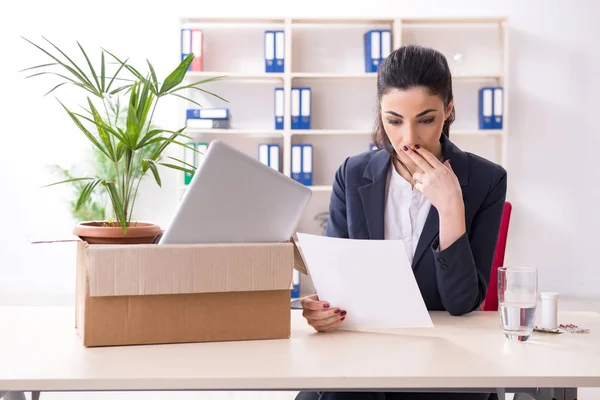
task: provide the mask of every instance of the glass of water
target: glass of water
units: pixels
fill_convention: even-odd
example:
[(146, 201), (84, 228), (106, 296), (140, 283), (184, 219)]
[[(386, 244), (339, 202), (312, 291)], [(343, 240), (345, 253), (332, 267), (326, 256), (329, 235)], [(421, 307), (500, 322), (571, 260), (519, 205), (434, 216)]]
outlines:
[(498, 289), (499, 305), (504, 335), (510, 340), (517, 341), (528, 341), (532, 333), (535, 323), (535, 315), (537, 303), (538, 281), (538, 274), (536, 268), (514, 267), (502, 267), (498, 269)]

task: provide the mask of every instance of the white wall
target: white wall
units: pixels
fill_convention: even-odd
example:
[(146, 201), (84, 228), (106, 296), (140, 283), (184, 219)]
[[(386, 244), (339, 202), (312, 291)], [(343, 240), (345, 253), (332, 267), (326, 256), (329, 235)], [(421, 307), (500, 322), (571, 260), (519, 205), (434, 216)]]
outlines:
[[(593, 1), (532, 0), (528, 1), (408, 1), (388, 0), (329, 2), (310, 0), (291, 2), (259, 0), (207, 2), (172, 0), (165, 4), (108, 0), (93, 8), (82, 7), (80, 2), (57, 0), (52, 2), (34, 1), (15, 2), (11, 11), (0, 14), (0, 40), (2, 45), (0, 113), (1, 117), (0, 200), (4, 229), (0, 230), (0, 302), (71, 302), (73, 289), (74, 248), (71, 244), (29, 246), (26, 233), (42, 230), (69, 231), (73, 224), (64, 201), (67, 194), (63, 188), (40, 189), (41, 185), (55, 180), (44, 170), (47, 165), (57, 163), (67, 166), (81, 159), (85, 142), (52, 96), (42, 98), (50, 83), (24, 79), (17, 71), (40, 61), (39, 53), (21, 39), (21, 35), (39, 42), (43, 35), (74, 53), (77, 39), (88, 49), (103, 47), (122, 55), (129, 55), (141, 66), (148, 57), (162, 76), (172, 68), (179, 53), (179, 15), (294, 16), (508, 16), (511, 22), (509, 138), (508, 142), (509, 198), (515, 205), (508, 246), (507, 264), (539, 267), (541, 289), (573, 294), (598, 295), (600, 286), (599, 262), (594, 251), (598, 241), (597, 228), (600, 219), (595, 206), (600, 202), (600, 171), (596, 159), (600, 137), (594, 116), (598, 108), (600, 49), (597, 45), (600, 29), (594, 16), (600, 15), (600, 4)], [(154, 220), (165, 226), (177, 205), (175, 178), (161, 191), (151, 183), (139, 204), (138, 217)], [(170, 104), (157, 116), (159, 123), (177, 123), (175, 104)]]

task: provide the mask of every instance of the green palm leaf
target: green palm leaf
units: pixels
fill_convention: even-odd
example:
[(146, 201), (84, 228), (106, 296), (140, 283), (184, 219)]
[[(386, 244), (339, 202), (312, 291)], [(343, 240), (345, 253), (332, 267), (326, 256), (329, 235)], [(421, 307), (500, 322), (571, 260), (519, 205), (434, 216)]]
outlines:
[(75, 182), (87, 180), (92, 180), (95, 178), (85, 177), (83, 178), (74, 178), (61, 181), (46, 185), (42, 186), (45, 187), (49, 187), (62, 184)]
[(117, 189), (113, 182), (108, 182), (104, 181), (103, 183), (108, 190), (109, 196), (115, 213), (124, 233), (126, 232), (127, 224), (127, 220), (125, 210)]
[(193, 169), (191, 169), (183, 167), (176, 165), (164, 163), (157, 163), (160, 165), (173, 169), (185, 172), (191, 174), (192, 174), (196, 171)]
[(189, 67), (194, 57), (193, 53), (186, 56), (173, 72), (170, 73), (165, 80), (159, 92), (159, 96), (163, 95), (178, 85), (182, 82)]
[[(70, 57), (59, 48), (46, 38), (44, 37), (42, 38), (49, 43), (66, 58), (77, 71), (78, 73), (76, 74), (80, 79), (84, 85), (88, 86), (97, 96), (101, 97), (103, 95), (98, 92), (92, 83), (87, 76), (79, 66), (75, 63), (73, 61)], [(66, 67), (68, 67), (65, 63), (60, 63)], [(74, 72), (72, 68), (69, 67), (69, 70)]]
[(107, 151), (98, 140), (94, 137), (92, 133), (87, 130), (79, 120), (76, 115), (72, 112), (63, 104), (59, 101), (62, 106), (67, 112), (76, 125), (92, 143), (108, 157), (110, 157)]
[(144, 159), (146, 160), (142, 160), (142, 165), (143, 169), (142, 172), (144, 173), (149, 169), (150, 169), (159, 187), (162, 187), (162, 184), (159, 172), (157, 168), (157, 165), (154, 160), (148, 159)]
[(76, 205), (75, 209), (76, 211), (80, 209), (90, 198), (91, 194), (98, 184), (99, 184), (104, 181), (101, 179), (94, 179), (93, 181), (88, 183), (84, 188), (81, 193)]
[(102, 93), (102, 86), (101, 86), (94, 68), (90, 60), (85, 51), (79, 42), (77, 40), (77, 45), (78, 45), (86, 60), (93, 77), (97, 87), (99, 93)]

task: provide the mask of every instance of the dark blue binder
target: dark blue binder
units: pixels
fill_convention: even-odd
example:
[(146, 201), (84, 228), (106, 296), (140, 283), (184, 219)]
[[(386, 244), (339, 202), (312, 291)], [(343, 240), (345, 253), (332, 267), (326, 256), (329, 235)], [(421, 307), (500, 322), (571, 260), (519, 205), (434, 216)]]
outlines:
[(264, 45), (265, 69), (265, 73), (270, 73), (275, 72), (275, 31), (265, 30)]
[(302, 162), (301, 177), (300, 182), (307, 186), (313, 186), (313, 148), (312, 144), (302, 144)]
[(485, 130), (488, 129), (494, 129), (493, 112), (493, 92), (494, 88), (490, 87), (483, 87), (479, 89), (478, 112), (478, 123), (479, 129)]
[(312, 101), (311, 96), (311, 89), (307, 87), (300, 88), (300, 129), (305, 129), (307, 130), (311, 128), (311, 105)]
[(275, 130), (282, 130), (284, 127), (284, 103), (285, 101), (284, 96), (284, 92), (283, 88), (275, 88), (274, 95), (274, 108)]

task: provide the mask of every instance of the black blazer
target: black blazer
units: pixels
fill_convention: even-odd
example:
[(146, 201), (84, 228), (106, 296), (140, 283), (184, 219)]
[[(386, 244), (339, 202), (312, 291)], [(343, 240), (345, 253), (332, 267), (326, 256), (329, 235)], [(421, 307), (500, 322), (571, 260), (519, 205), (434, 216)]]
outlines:
[[(462, 315), (477, 309), (485, 298), (502, 217), (507, 187), (507, 175), (504, 168), (476, 155), (462, 151), (443, 135), (441, 141), (444, 159), (450, 159), (452, 167), (460, 183), (465, 207), (466, 233), (445, 250), (437, 252), (439, 237), (439, 219), (437, 210), (432, 205), (417, 246), (412, 266), (420, 290), (428, 310), (448, 311), (451, 315)], [(391, 155), (385, 150), (375, 150), (347, 158), (336, 172), (330, 203), (329, 216), (325, 236), (344, 238), (384, 240), (384, 205), (386, 194), (386, 177), (391, 161)]]

